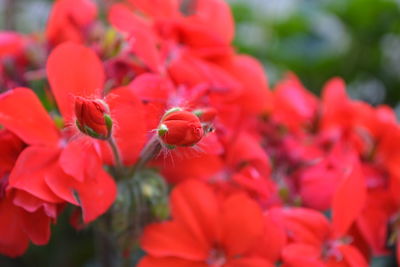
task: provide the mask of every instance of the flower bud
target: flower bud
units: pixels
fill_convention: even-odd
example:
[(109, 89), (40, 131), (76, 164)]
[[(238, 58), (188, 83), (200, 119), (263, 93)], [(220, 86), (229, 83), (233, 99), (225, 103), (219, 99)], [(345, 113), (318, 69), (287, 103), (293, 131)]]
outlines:
[(178, 108), (175, 108), (170, 110), (165, 114), (157, 131), (160, 138), (163, 143), (168, 146), (172, 148), (176, 146), (192, 146), (199, 142), (204, 135), (204, 131), (200, 121), (198, 117), (194, 114), (190, 112), (182, 110)]
[(97, 99), (89, 99), (81, 97), (76, 97), (75, 102), (75, 106), (76, 124), (81, 132), (94, 138), (103, 139), (107, 139), (110, 137), (112, 129), (112, 122), (111, 118), (109, 114), (109, 109), (107, 105), (104, 101)]

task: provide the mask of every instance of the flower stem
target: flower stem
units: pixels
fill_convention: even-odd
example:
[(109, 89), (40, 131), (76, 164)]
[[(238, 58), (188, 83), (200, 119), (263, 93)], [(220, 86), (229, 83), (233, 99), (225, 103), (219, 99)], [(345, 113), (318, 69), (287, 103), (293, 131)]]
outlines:
[(112, 150), (114, 156), (115, 162), (115, 166), (116, 164), (117, 169), (122, 170), (123, 168), (123, 164), (122, 162), (120, 153), (117, 145), (114, 138), (112, 137), (111, 136), (108, 140), (108, 142)]
[(132, 176), (136, 171), (140, 169), (149, 161), (158, 155), (161, 150), (162, 146), (157, 136), (155, 134), (148, 142), (141, 152), (139, 159), (137, 162), (129, 172)]

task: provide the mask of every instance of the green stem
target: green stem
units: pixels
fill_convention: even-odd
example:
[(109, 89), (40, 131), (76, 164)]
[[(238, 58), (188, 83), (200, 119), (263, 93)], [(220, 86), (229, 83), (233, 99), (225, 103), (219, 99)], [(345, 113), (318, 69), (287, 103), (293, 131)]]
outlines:
[(110, 137), (107, 141), (111, 148), (114, 156), (116, 168), (118, 171), (119, 174), (123, 169), (124, 168), (121, 157), (119, 150), (114, 138), (112, 137)]
[(98, 220), (95, 225), (95, 232), (97, 253), (98, 259), (100, 262), (101, 267), (116, 267), (120, 265), (121, 258), (121, 252), (118, 250), (111, 227), (112, 214), (107, 213)]
[(154, 135), (149, 141), (143, 149), (141, 153), (138, 161), (129, 172), (130, 176), (134, 175), (136, 171), (144, 167), (145, 164), (156, 156), (158, 155), (161, 150), (162, 146), (157, 136), (158, 135)]

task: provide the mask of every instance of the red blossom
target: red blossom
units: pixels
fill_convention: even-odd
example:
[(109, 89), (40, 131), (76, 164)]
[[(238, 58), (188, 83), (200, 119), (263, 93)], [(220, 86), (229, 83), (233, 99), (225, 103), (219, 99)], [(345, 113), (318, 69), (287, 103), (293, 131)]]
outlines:
[(143, 249), (149, 254), (139, 263), (139, 267), (162, 266), (176, 266), (180, 264), (184, 266), (222, 266), (226, 267), (241, 266), (274, 266), (267, 258), (252, 254), (253, 250), (261, 239), (264, 229), (262, 213), (258, 205), (244, 194), (234, 194), (221, 200), (208, 185), (195, 181), (187, 181), (176, 187), (171, 195), (171, 200), (173, 219), (167, 222), (150, 225), (146, 229), (141, 242)]

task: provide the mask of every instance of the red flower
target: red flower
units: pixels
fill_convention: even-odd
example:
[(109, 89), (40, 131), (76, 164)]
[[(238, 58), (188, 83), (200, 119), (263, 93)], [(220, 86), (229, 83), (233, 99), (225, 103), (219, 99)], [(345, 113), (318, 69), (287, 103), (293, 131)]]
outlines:
[(288, 235), (290, 243), (282, 250), (283, 262), (285, 267), (295, 267), (310, 266), (321, 267), (326, 266), (331, 267), (335, 266), (352, 267), (367, 267), (368, 263), (359, 250), (351, 243), (352, 239), (347, 239), (343, 236), (337, 237), (333, 237), (332, 229), (328, 221), (324, 215), (318, 212), (309, 209), (299, 208), (285, 208), (280, 211), (276, 210), (275, 216), (282, 216), (282, 224)]
[[(28, 145), (19, 156), (9, 176), (9, 186), (29, 193), (36, 198), (52, 203), (61, 203), (65, 201), (83, 207), (85, 221), (91, 221), (108, 208), (115, 195), (115, 187), (110, 177), (96, 165), (100, 160), (95, 151), (82, 149), (88, 146), (78, 139), (66, 144), (65, 139), (61, 137), (50, 117), (42, 106), (39, 100), (32, 91), (24, 88), (18, 88), (0, 96), (0, 123), (19, 137)], [(89, 174), (94, 175), (94, 179), (86, 178)], [(97, 198), (101, 192), (101, 201)], [(104, 193), (107, 189), (107, 198)], [(75, 197), (79, 196), (79, 200)]]
[(200, 121), (198, 117), (194, 114), (190, 112), (179, 109), (173, 109), (166, 112), (166, 114), (162, 119), (161, 123), (158, 129), (158, 134), (163, 144), (174, 147), (175, 146), (192, 146), (199, 142), (203, 136), (204, 132)]
[(149, 254), (139, 263), (139, 267), (198, 266), (222, 266), (226, 267), (247, 266), (273, 266), (267, 258), (253, 255), (254, 250), (264, 233), (264, 225), (262, 213), (257, 204), (241, 192), (219, 200), (218, 197), (208, 185), (192, 180), (178, 185), (171, 194), (171, 201), (173, 218), (171, 221), (150, 225), (145, 230), (141, 243), (144, 250)]

